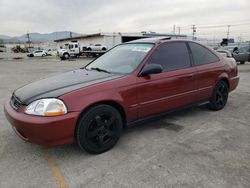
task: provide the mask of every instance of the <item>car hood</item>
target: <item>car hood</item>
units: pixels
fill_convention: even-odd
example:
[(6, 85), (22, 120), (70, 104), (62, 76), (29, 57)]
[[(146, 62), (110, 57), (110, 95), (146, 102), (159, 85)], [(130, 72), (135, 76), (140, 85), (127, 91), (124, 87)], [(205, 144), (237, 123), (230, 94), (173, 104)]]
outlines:
[(116, 74), (110, 74), (93, 70), (80, 69), (68, 72), (67, 72), (51, 77), (38, 81), (31, 83), (20, 88), (14, 91), (15, 96), (22, 104), (27, 105), (35, 100), (43, 98), (49, 98), (58, 97), (69, 92), (85, 87), (95, 84), (118, 78), (124, 75)]

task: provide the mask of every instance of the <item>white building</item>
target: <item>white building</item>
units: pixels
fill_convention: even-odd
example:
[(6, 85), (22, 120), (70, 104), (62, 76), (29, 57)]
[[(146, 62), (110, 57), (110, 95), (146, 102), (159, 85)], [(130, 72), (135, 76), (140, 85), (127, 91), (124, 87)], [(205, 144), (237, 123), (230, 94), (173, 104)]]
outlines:
[(55, 40), (56, 44), (57, 42), (57, 47), (63, 46), (63, 44), (70, 42), (78, 42), (82, 48), (90, 45), (93, 44), (101, 44), (105, 46), (109, 49), (115, 46), (116, 45), (134, 40), (143, 38), (156, 37), (164, 36), (168, 37), (181, 38), (185, 38), (188, 36), (184, 35), (183, 35), (163, 34), (151, 32), (149, 33), (145, 32), (137, 33), (122, 33), (118, 32), (120, 33), (98, 33), (86, 35), (75, 37), (59, 39)]

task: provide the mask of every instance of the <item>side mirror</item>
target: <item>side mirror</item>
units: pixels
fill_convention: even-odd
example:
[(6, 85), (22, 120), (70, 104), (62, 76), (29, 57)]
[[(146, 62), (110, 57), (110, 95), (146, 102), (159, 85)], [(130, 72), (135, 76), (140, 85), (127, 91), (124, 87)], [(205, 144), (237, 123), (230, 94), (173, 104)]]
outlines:
[(161, 65), (157, 64), (146, 64), (143, 68), (139, 74), (139, 77), (147, 76), (151, 74), (155, 74), (160, 73), (163, 71), (163, 67)]

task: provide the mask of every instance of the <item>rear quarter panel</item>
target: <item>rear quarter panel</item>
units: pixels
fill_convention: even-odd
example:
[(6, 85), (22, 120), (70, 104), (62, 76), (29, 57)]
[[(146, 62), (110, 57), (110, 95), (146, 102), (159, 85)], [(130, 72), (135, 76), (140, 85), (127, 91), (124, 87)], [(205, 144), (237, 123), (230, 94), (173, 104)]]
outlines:
[(225, 64), (224, 62), (220, 60), (219, 62), (212, 63), (199, 66), (196, 67), (196, 78), (198, 81), (198, 96), (199, 100), (206, 100), (210, 98), (212, 94), (214, 88), (217, 82), (222, 78), (226, 78), (228, 77), (226, 73), (225, 72)]

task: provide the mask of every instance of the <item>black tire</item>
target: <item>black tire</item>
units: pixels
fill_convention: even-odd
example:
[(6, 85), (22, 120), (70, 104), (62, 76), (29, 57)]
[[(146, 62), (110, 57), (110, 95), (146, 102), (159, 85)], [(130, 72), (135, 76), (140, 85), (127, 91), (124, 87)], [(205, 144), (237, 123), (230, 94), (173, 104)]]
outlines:
[(104, 47), (101, 49), (104, 51), (108, 50)]
[(112, 148), (116, 144), (119, 139), (122, 132), (123, 122), (120, 113), (113, 107), (105, 104), (101, 104), (93, 107), (88, 110), (88, 111), (84, 113), (80, 119), (76, 129), (76, 141), (79, 147), (84, 150), (92, 154), (99, 154), (104, 152)]
[(240, 61), (240, 64), (245, 64), (245, 61)]
[(210, 99), (209, 107), (211, 110), (215, 110), (215, 111), (223, 109), (226, 104), (227, 103), (229, 90), (228, 85), (226, 82), (221, 80), (222, 81), (219, 81), (215, 87), (211, 98)]
[(68, 53), (64, 53), (63, 56), (64, 60), (67, 59), (69, 59), (70, 55)]
[(46, 56), (44, 55), (46, 54), (42, 54), (42, 57)]

